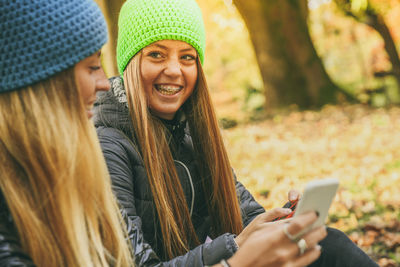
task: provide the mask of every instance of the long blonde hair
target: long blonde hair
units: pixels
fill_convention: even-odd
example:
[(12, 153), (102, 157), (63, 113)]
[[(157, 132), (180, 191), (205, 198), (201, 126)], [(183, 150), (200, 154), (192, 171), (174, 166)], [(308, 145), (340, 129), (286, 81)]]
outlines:
[(62, 266), (133, 266), (132, 256), (115, 199), (113, 195), (107, 170), (93, 125), (87, 118), (84, 105), (74, 79), (72, 68), (46, 80), (16, 91), (0, 94), (0, 187), (9, 208), (23, 248), (37, 266), (49, 267)]
[[(175, 168), (173, 159), (166, 136), (166, 130), (161, 121), (150, 113), (147, 100), (142, 83), (140, 69), (141, 51), (129, 63), (124, 73), (124, 84), (126, 89), (130, 114), (136, 139), (144, 162), (162, 234), (164, 257), (168, 259), (184, 254), (193, 246), (198, 245), (199, 241), (193, 226), (181, 184)], [(196, 88), (192, 94), (183, 106), (188, 119), (195, 149), (200, 170), (203, 177), (203, 187), (208, 208), (208, 213), (212, 219), (212, 238), (227, 232), (239, 234), (243, 228), (239, 204), (236, 193), (233, 174), (222, 139), (202, 68), (198, 59), (198, 79)]]

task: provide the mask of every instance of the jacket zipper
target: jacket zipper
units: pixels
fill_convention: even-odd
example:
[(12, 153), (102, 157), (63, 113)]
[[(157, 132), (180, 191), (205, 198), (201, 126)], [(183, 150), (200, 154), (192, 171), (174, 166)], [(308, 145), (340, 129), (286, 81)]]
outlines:
[(195, 195), (195, 194), (192, 178), (189, 170), (187, 166), (182, 162), (178, 160), (173, 160), (183, 166), (186, 171), (189, 178), (190, 185), (191, 187), (192, 197), (190, 211), (190, 216), (192, 216), (194, 203)]

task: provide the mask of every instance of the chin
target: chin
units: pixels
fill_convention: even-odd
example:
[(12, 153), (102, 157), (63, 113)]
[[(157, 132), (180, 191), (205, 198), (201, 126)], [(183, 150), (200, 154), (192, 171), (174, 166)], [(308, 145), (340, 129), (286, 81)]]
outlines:
[(92, 110), (86, 110), (86, 112), (88, 119), (91, 119), (93, 116), (94, 115)]

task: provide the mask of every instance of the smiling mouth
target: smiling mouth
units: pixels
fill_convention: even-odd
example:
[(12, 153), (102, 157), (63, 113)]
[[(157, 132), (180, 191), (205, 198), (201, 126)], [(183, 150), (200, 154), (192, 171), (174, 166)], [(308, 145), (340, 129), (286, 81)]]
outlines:
[(164, 95), (173, 95), (179, 92), (183, 89), (183, 86), (167, 85), (154, 85), (154, 88), (159, 92)]

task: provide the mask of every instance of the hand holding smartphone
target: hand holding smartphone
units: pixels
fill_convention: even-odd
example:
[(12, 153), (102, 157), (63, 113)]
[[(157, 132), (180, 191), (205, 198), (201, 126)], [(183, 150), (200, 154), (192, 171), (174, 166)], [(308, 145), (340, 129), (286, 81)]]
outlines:
[(288, 215), (276, 218), (273, 221), (290, 218), (301, 214), (308, 211), (314, 211), (318, 213), (319, 217), (317, 221), (313, 224), (312, 228), (317, 227), (323, 225), (326, 219), (330, 205), (336, 193), (339, 183), (338, 179), (332, 178), (328, 178), (326, 179), (314, 180), (308, 183), (305, 188), (304, 193), (300, 200), (297, 200), (293, 202), (287, 202), (282, 208), (289, 208), (293, 211)]
[(330, 206), (338, 188), (339, 183), (338, 179), (332, 178), (326, 178), (328, 179), (314, 180), (308, 183), (305, 188), (303, 195), (298, 203), (293, 217), (299, 216), (301, 214), (310, 211), (315, 211), (319, 216), (316, 222), (299, 234), (302, 234), (314, 228), (324, 225), (327, 217)]

